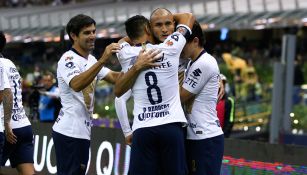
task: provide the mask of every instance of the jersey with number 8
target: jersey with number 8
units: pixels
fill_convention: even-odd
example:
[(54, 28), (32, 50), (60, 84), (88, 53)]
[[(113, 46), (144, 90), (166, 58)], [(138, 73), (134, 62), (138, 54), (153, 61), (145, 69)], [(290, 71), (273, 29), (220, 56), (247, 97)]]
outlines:
[[(134, 116), (134, 120), (132, 129), (135, 130), (139, 128), (155, 126), (171, 123), (178, 122), (186, 123), (186, 119), (183, 112), (180, 101), (178, 79), (178, 70), (180, 54), (186, 42), (186, 40), (182, 34), (178, 32), (175, 32), (167, 38), (164, 42), (158, 45), (147, 44), (145, 49), (157, 49), (161, 50), (162, 56), (156, 62), (160, 66), (146, 70), (140, 73), (132, 89), (134, 100), (134, 108), (133, 112)], [(120, 55), (124, 57), (126, 55), (137, 57), (142, 47), (133, 47), (126, 43), (124, 43)]]

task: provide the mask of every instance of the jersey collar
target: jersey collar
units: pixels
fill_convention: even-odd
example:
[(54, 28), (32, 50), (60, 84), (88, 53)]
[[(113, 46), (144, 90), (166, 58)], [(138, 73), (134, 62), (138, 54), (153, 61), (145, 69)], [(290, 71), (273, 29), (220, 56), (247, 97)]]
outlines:
[(202, 55), (206, 53), (206, 50), (204, 48), (197, 57), (196, 59), (190, 62), (190, 66), (199, 59)]
[(76, 49), (72, 47), (70, 50), (74, 52), (78, 55), (82, 57), (83, 58), (88, 59), (86, 58), (79, 53)]
[(138, 47), (142, 46), (142, 44), (147, 44), (151, 42), (147, 41), (143, 43), (138, 43), (134, 45)]

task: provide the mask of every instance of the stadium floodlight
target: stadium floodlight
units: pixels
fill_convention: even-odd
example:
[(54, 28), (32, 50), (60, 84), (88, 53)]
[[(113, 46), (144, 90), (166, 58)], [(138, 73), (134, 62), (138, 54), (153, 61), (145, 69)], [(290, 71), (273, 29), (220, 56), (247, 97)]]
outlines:
[(253, 29), (257, 30), (261, 30), (265, 28), (265, 25), (257, 25), (253, 27), (255, 28)]

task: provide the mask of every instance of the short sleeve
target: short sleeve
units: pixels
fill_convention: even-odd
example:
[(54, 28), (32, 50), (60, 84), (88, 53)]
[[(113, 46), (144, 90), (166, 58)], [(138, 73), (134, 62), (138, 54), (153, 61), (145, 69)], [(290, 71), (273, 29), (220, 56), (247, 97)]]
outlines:
[(80, 68), (75, 59), (71, 56), (72, 57), (63, 58), (65, 59), (61, 58), (61, 59), (58, 63), (58, 71), (61, 75), (67, 85), (70, 83), (71, 79), (80, 74), (81, 72)]
[(97, 75), (97, 77), (100, 81), (101, 80), (110, 72), (110, 69), (106, 67), (102, 67), (102, 68)]
[(138, 56), (141, 49), (141, 47), (133, 47), (129, 44), (130, 43), (125, 42), (121, 43), (121, 49), (119, 53), (117, 53), (117, 57), (122, 68), (122, 72), (127, 72), (129, 68), (131, 68), (134, 63), (135, 63), (137, 56)]
[[(210, 68), (204, 64), (198, 64), (191, 66), (186, 75), (187, 76), (184, 81), (183, 86), (183, 88), (190, 92), (194, 94), (198, 94), (203, 88), (210, 78)], [(202, 62), (197, 62), (200, 63)]]
[(182, 34), (178, 32), (174, 32), (166, 38), (166, 40), (162, 43), (158, 45), (159, 49), (163, 50), (163, 53), (168, 54), (180, 54), (182, 50), (186, 43), (186, 39), (185, 38)]

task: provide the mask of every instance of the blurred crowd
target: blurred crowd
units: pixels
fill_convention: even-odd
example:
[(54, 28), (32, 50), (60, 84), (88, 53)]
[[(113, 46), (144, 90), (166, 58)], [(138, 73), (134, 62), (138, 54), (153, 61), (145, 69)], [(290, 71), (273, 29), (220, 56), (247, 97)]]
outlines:
[(10, 7), (14, 8), (19, 7), (23, 7), (40, 6), (51, 5), (53, 6), (67, 4), (72, 3), (76, 3), (83, 2), (86, 0), (1, 0), (0, 3), (0, 7)]

